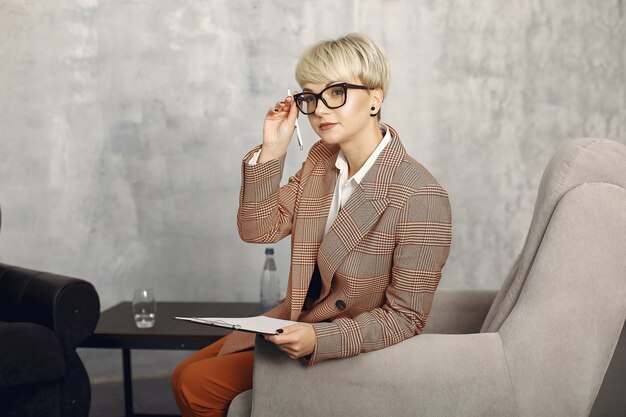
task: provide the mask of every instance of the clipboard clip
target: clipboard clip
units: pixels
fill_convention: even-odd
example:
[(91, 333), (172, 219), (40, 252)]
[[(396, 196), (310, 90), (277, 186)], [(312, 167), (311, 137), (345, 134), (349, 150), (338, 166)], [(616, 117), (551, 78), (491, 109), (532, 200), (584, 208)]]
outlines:
[(242, 326), (238, 324), (233, 324), (226, 322), (222, 320), (207, 321), (194, 317), (194, 319), (211, 324), (220, 324), (218, 325), (229, 327), (235, 330), (239, 330)]

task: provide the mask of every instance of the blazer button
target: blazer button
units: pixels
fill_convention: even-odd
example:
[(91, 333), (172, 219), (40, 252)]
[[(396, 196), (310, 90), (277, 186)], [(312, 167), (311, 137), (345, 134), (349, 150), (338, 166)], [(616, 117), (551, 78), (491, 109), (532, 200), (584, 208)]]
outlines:
[(335, 304), (336, 308), (340, 310), (344, 310), (346, 307), (346, 305), (344, 301), (342, 300), (337, 300)]

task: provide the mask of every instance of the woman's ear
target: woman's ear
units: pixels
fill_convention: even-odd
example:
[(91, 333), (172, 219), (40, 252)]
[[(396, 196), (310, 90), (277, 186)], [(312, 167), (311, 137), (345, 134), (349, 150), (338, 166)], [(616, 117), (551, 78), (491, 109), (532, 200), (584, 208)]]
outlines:
[(376, 109), (380, 108), (383, 102), (384, 96), (382, 89), (378, 88), (371, 90), (371, 106), (375, 107)]
[(371, 110), (370, 116), (374, 117), (379, 115), (381, 106), (382, 106), (384, 95), (380, 88), (375, 88), (377, 89), (370, 90), (371, 104), (370, 110)]

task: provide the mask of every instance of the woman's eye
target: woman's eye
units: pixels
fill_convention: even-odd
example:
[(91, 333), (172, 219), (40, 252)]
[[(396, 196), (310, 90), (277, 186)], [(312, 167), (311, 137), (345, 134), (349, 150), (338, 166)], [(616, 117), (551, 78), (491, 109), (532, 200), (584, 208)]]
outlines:
[(297, 100), (301, 103), (310, 103), (314, 101), (315, 99), (315, 97), (311, 95), (300, 95), (302, 96), (298, 96)]
[(342, 96), (344, 93), (343, 88), (341, 87), (331, 88), (331, 95), (334, 96)]

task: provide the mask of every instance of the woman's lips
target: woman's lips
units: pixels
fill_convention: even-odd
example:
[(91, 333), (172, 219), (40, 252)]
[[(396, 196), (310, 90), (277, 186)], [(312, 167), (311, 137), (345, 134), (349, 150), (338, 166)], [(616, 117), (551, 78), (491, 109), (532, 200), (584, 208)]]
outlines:
[(336, 125), (336, 123), (321, 123), (319, 126), (320, 130), (325, 131), (330, 129)]

